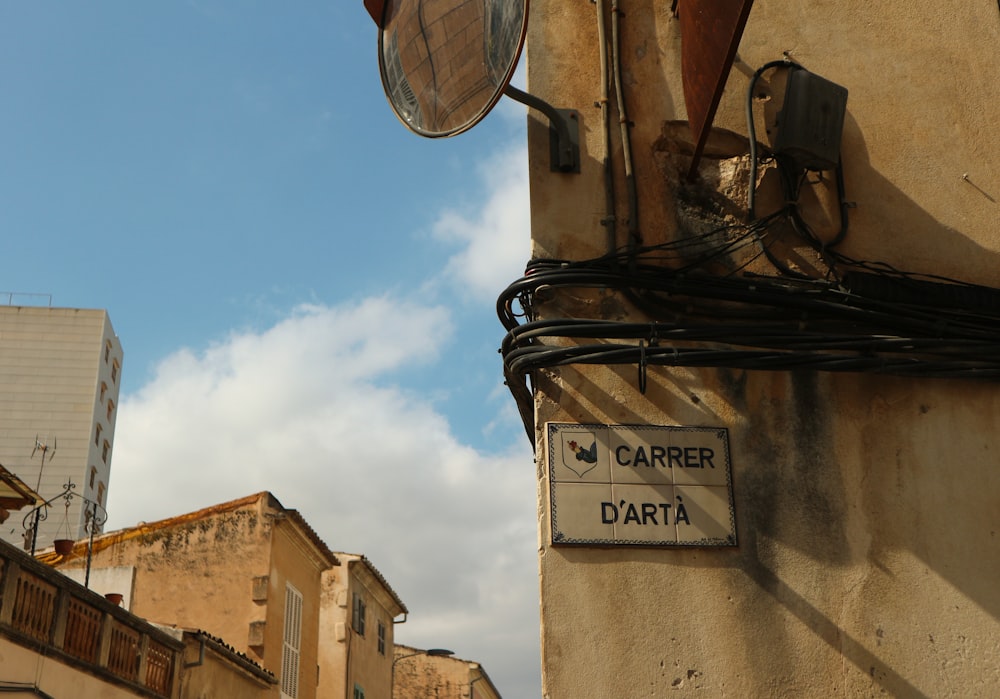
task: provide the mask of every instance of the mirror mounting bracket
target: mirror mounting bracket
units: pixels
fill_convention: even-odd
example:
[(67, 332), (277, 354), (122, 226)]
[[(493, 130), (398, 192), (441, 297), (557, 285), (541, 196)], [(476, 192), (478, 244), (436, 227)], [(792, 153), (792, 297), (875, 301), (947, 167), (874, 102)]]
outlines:
[(550, 121), (550, 134), (551, 172), (580, 173), (579, 133), (579, 115), (576, 110), (556, 108), (541, 99), (508, 84), (503, 91), (507, 96), (527, 106), (543, 113)]

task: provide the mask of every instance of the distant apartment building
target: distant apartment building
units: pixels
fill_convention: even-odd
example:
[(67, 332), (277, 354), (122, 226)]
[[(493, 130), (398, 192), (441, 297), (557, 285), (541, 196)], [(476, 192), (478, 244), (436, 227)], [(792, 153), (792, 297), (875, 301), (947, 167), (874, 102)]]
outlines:
[[(58, 496), (70, 482), (74, 487), (68, 509), (61, 498), (46, 510), (38, 529), (37, 548), (42, 548), (58, 538), (74, 539), (84, 537), (88, 511), (84, 506), (84, 498), (104, 506), (107, 499), (123, 357), (122, 347), (105, 310), (0, 305), (0, 462), (46, 501)], [(14, 513), (0, 528), (0, 538), (25, 549), (24, 512)]]

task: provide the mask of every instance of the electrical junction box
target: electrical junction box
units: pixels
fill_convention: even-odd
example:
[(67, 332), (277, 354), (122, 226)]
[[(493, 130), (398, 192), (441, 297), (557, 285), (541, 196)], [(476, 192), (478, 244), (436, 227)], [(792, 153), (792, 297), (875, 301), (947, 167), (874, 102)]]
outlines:
[(799, 67), (793, 67), (788, 74), (784, 101), (776, 124), (777, 132), (773, 144), (774, 154), (793, 160), (801, 169), (814, 170), (831, 170), (837, 167), (840, 157), (840, 147), (848, 93), (847, 89)]

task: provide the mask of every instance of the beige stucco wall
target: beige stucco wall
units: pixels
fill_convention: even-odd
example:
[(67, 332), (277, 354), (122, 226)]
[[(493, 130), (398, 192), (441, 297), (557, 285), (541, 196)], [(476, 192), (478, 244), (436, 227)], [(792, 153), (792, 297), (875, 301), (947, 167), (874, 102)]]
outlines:
[(278, 686), (238, 666), (232, 657), (221, 653), (212, 648), (201, 649), (197, 639), (187, 638), (184, 658), (185, 666), (180, 678), (180, 699), (217, 699), (225, 697), (244, 699), (277, 699), (281, 696)]
[[(254, 504), (247, 508), (152, 531), (125, 539), (94, 555), (94, 567), (130, 565), (136, 568), (135, 584), (130, 611), (153, 622), (205, 630), (246, 653), (274, 671), (280, 671), (280, 665), (272, 668), (265, 662), (267, 646), (260, 655), (248, 647), (248, 628), (251, 621), (268, 621), (269, 604), (257, 603), (251, 597), (252, 579), (269, 574), (269, 537), (271, 525)], [(277, 622), (281, 620), (279, 608)]]
[(286, 585), (290, 585), (302, 595), (302, 616), (299, 673), (299, 697), (303, 699), (319, 696), (319, 623), (321, 600), (321, 575), (328, 565), (317, 557), (310, 544), (291, 521), (284, 519), (278, 521), (272, 530), (268, 601), (268, 619), (263, 664), (280, 678), (284, 628), (283, 623)]
[[(835, 696), (981, 697), (1000, 695), (1000, 593), (992, 583), (1000, 574), (1000, 552), (995, 523), (1000, 481), (996, 420), (1000, 391), (992, 382), (718, 369), (650, 369), (646, 395), (637, 390), (636, 367), (564, 367), (539, 373), (537, 395), (543, 691), (548, 699), (658, 696), (767, 697)], [(1000, 151), (994, 129), (1000, 97), (996, 48), (1000, 43), (1000, 12), (995, 2), (812, 2), (756, 1), (715, 124), (745, 138), (744, 101), (750, 72), (787, 51), (796, 62), (850, 90), (842, 148), (848, 199), (857, 202), (841, 252), (855, 258), (883, 261), (899, 268), (999, 287)], [(549, 420), (586, 423), (716, 426), (730, 430), (738, 548), (694, 549), (557, 547), (550, 544), (542, 426)], [(547, 126), (529, 119), (533, 255), (582, 259), (597, 257), (605, 250), (603, 160), (595, 6), (563, 0), (532, 1), (528, 45), (528, 90), (557, 106), (581, 111), (583, 163), (579, 176), (549, 173)], [(668, 1), (622, 3), (623, 85), (628, 106), (644, 242), (672, 241), (685, 214), (677, 202), (687, 164), (685, 134), (671, 123), (686, 120), (679, 70), (680, 35)], [(542, 316), (638, 318), (634, 309), (610, 292), (593, 291), (538, 302)], [(702, 163), (706, 181), (720, 171), (746, 172), (745, 154), (734, 148), (730, 159)], [(745, 205), (745, 182), (721, 177), (732, 205)], [(621, 173), (621, 151), (615, 146), (616, 171)]]
[(12, 642), (6, 638), (0, 636), (0, 665), (3, 686), (18, 685), (26, 686), (22, 696), (28, 696), (34, 693), (31, 688), (35, 687), (53, 697), (74, 697), (78, 699), (115, 699), (144, 696), (142, 694), (78, 669), (18, 644)]
[(322, 650), (320, 655), (319, 684), (321, 694), (335, 696), (343, 694), (347, 673), (347, 637), (350, 619), (350, 600), (347, 593), (346, 574), (346, 566), (342, 564), (323, 573), (321, 585), (319, 629), (319, 637)]
[(431, 697), (447, 699), (500, 699), (500, 695), (486, 673), (478, 663), (450, 656), (433, 656), (417, 649), (402, 645), (395, 648), (395, 656), (398, 661), (394, 673), (393, 699), (410, 699), (420, 697)]
[[(394, 619), (405, 612), (395, 595), (372, 569), (362, 555), (338, 552), (337, 556), (342, 565), (324, 571), (320, 621), (320, 696), (352, 696), (355, 685), (361, 688), (367, 697), (375, 698), (391, 696), (394, 637)], [(352, 628), (353, 599), (357, 593), (366, 605), (364, 636)], [(380, 623), (384, 629), (383, 651), (379, 650), (378, 628)]]

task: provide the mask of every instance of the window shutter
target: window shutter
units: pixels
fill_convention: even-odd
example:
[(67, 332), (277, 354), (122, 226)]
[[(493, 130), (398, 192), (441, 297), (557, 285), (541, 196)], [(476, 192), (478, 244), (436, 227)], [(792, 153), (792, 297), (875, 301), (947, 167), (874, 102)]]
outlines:
[(302, 610), (302, 595), (291, 584), (286, 584), (286, 593), (284, 623), (284, 631), (282, 657), (281, 686), (282, 696), (297, 699), (298, 695)]

